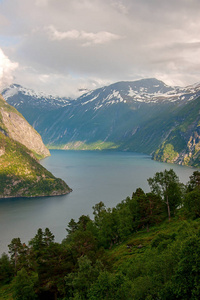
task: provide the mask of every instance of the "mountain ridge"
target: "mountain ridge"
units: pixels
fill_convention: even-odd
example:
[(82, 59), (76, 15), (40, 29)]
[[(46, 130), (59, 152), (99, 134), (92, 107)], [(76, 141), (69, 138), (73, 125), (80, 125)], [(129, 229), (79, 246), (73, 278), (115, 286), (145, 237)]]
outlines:
[[(153, 155), (154, 159), (160, 160), (162, 155), (159, 157), (153, 154), (160, 148), (167, 138), (177, 125), (176, 119), (181, 108), (188, 105), (200, 96), (200, 84), (198, 83), (185, 87), (170, 87), (161, 81), (154, 78), (149, 78), (135, 81), (121, 81), (89, 92), (84, 94), (75, 100), (69, 99), (54, 99), (54, 101), (42, 98), (41, 99), (28, 96), (22, 93), (23, 88), (18, 91), (17, 98), (14, 96), (7, 98), (7, 102), (16, 107), (41, 135), (45, 143), (49, 148), (76, 149), (82, 150), (87, 149), (117, 149), (121, 150), (142, 152)], [(186, 160), (175, 160), (174, 163), (186, 164)], [(188, 142), (185, 140), (184, 145), (185, 148)], [(8, 88), (5, 93), (8, 95)], [(189, 160), (188, 164), (193, 163)]]

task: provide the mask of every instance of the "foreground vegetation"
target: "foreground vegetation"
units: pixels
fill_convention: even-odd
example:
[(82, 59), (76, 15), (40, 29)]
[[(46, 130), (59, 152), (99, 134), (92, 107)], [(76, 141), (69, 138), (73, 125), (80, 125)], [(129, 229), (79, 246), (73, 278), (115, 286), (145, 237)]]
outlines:
[(81, 215), (78, 221), (72, 219), (68, 224), (66, 237), (61, 244), (54, 242), (54, 237), (47, 227), (45, 230), (38, 229), (37, 233), (26, 246), (19, 238), (14, 238), (9, 245), (10, 256), (3, 254), (0, 260), (0, 299), (20, 300), (33, 299), (60, 299), (64, 300), (71, 299), (87, 299), (91, 300), (109, 299), (196, 299), (200, 299), (200, 186), (200, 172), (195, 171), (186, 186), (180, 183), (178, 177), (172, 170), (157, 173), (148, 180), (152, 193), (146, 193), (140, 188), (133, 193), (132, 197), (128, 197), (112, 209), (106, 207), (102, 201), (93, 207), (94, 221), (88, 216)]

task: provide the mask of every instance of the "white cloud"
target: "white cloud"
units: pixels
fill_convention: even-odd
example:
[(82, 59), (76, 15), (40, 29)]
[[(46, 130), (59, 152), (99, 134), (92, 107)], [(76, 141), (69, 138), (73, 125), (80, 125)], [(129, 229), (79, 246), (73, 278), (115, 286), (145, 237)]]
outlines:
[(11, 62), (9, 58), (6, 56), (2, 50), (1, 48), (0, 50), (0, 90), (1, 90), (8, 85), (12, 83), (13, 79), (13, 73), (16, 69), (18, 67), (18, 63), (15, 62)]
[(56, 28), (52, 25), (51, 25), (46, 28), (48, 32), (51, 39), (54, 40), (72, 39), (76, 39), (80, 38), (80, 34), (79, 31), (75, 30), (67, 31), (68, 32), (63, 32), (56, 30)]
[(72, 75), (63, 75), (59, 73), (50, 73), (46, 74), (44, 73), (40, 73), (36, 70), (31, 68), (21, 68), (21, 66), (18, 70), (18, 78), (15, 82), (22, 85), (25, 87), (30, 88), (38, 92), (42, 92), (48, 95), (52, 95), (64, 97), (69, 97), (73, 99), (78, 97), (83, 94), (85, 90), (92, 90), (111, 83), (109, 80), (102, 80), (98, 78), (92, 77), (85, 77), (77, 76), (73, 77)]
[(113, 40), (117, 40), (123, 38), (118, 35), (109, 32), (101, 31), (103, 32), (93, 33), (89, 33), (82, 31), (81, 34), (81, 39), (85, 40), (86, 42), (84, 43), (85, 47), (86, 45), (95, 44), (103, 44), (109, 42)]
[(88, 46), (94, 44), (102, 44), (107, 43), (113, 40), (117, 40), (123, 38), (116, 34), (114, 34), (106, 31), (96, 32), (98, 33), (89, 32), (74, 30), (70, 30), (65, 32), (59, 31), (52, 25), (51, 25), (46, 28), (47, 32), (48, 30), (49, 35), (52, 40), (63, 40), (67, 39), (72, 40), (79, 40), (81, 41), (83, 46)]

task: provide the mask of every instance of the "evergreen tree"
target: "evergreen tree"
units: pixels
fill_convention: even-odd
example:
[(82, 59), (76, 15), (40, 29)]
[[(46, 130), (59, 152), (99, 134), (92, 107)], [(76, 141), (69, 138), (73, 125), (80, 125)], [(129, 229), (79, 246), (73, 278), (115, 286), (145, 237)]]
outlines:
[(32, 276), (29, 276), (25, 269), (23, 267), (22, 270), (18, 271), (17, 274), (16, 278), (14, 279), (13, 286), (13, 291), (14, 289), (13, 296), (14, 300), (36, 300), (37, 298), (37, 296), (35, 292), (35, 286), (37, 282), (37, 276), (36, 274), (32, 274)]
[(12, 261), (14, 265), (15, 273), (16, 274), (18, 270), (19, 270), (27, 265), (28, 265), (28, 257), (27, 252), (28, 254), (28, 246), (27, 248), (26, 244), (22, 244), (20, 238), (14, 238), (8, 246), (10, 255), (11, 255), (11, 261)]
[(68, 222), (68, 227), (66, 229), (68, 233), (68, 235), (70, 235), (74, 233), (78, 228), (78, 224), (76, 223), (74, 219), (71, 219), (69, 223)]
[(44, 235), (44, 241), (46, 246), (48, 246), (54, 242), (54, 238), (56, 238), (54, 236), (49, 229), (50, 228), (45, 228)]
[(13, 265), (7, 254), (3, 253), (0, 259), (0, 282), (4, 284), (9, 283), (13, 277), (14, 271)]

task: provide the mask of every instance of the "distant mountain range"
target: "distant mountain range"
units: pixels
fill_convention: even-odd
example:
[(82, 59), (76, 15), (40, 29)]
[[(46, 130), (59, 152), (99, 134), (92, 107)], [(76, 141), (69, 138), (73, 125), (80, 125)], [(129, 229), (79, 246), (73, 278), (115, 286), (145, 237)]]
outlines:
[(184, 88), (180, 87), (171, 87), (156, 79), (151, 78), (129, 82), (120, 82), (91, 91), (74, 100), (65, 98), (56, 98), (35, 93), (18, 85), (13, 85), (4, 90), (3, 94), (8, 103), (17, 108), (29, 122), (41, 135), (46, 145), (50, 148), (75, 149), (116, 149), (130, 151), (136, 151), (151, 154), (154, 159), (163, 161), (196, 166), (200, 166), (199, 157), (199, 149), (200, 145), (199, 138), (199, 131), (200, 119), (199, 110), (200, 84), (191, 85)]

